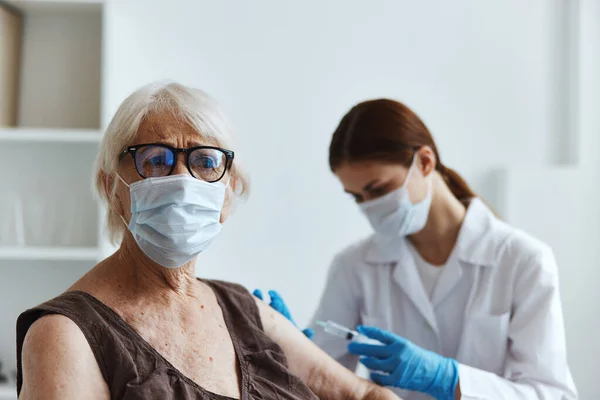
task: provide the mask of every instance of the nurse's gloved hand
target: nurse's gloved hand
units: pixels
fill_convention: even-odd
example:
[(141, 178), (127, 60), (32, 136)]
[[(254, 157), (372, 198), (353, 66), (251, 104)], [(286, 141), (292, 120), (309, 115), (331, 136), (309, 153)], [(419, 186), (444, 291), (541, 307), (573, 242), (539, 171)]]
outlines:
[(371, 372), (371, 380), (383, 386), (392, 386), (413, 391), (425, 393), (437, 399), (444, 399), (453, 400), (458, 380), (458, 363), (454, 360), (446, 358), (418, 346), (409, 341), (390, 332), (373, 327), (367, 327), (359, 326), (356, 331), (370, 338), (380, 341), (382, 345), (353, 342), (348, 345), (348, 352), (363, 356), (359, 361), (371, 370), (381, 371), (386, 373)]
[[(271, 299), (270, 306), (281, 314), (294, 324), (297, 328), (298, 327), (291, 315), (290, 311), (282, 298), (276, 291), (270, 290), (268, 293)], [(314, 329), (307, 328), (302, 331), (306, 337), (312, 340), (314, 333)], [(256, 289), (253, 293), (254, 296), (264, 301), (262, 290)]]

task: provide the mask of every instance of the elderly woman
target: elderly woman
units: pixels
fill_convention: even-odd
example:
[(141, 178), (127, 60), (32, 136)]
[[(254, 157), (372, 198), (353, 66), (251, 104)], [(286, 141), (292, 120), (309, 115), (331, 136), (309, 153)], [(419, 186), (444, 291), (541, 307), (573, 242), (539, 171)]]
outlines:
[(398, 399), (392, 392), (359, 378), (334, 361), (302, 335), (290, 322), (236, 284), (198, 279), (195, 272), (196, 258), (219, 232), (228, 215), (233, 197), (246, 193), (247, 182), (234, 159), (228, 125), (214, 101), (201, 91), (173, 83), (146, 86), (129, 96), (119, 108), (103, 139), (95, 166), (96, 189), (107, 205), (108, 228), (113, 240), (120, 240), (120, 247), (116, 253), (101, 262), (63, 294), (22, 314), (17, 321), (18, 391), (20, 399), (163, 399)]

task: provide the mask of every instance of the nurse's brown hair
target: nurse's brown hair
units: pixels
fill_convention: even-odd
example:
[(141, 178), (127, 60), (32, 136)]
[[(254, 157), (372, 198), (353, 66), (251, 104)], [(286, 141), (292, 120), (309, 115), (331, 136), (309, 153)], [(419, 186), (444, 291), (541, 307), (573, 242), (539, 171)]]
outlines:
[(389, 163), (398, 163), (408, 168), (412, 163), (415, 151), (424, 146), (430, 146), (437, 158), (436, 169), (441, 175), (456, 198), (462, 201), (466, 201), (476, 196), (464, 179), (456, 172), (443, 164), (432, 136), (426, 126), (418, 116), (405, 105), (399, 102), (387, 99), (377, 99), (360, 103), (353, 107), (342, 119), (339, 125), (333, 134), (329, 150), (329, 161), (331, 170), (334, 171), (345, 163), (361, 161), (379, 161)]

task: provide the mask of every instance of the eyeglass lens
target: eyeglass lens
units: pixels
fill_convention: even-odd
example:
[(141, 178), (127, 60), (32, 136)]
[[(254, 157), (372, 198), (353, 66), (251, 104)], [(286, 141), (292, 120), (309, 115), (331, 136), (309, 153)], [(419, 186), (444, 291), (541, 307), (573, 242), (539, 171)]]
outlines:
[[(135, 156), (136, 167), (138, 171), (144, 178), (165, 176), (170, 174), (176, 162), (176, 158), (174, 153), (170, 148), (154, 145), (147, 145), (137, 149)], [(193, 176), (204, 181), (213, 182), (219, 180), (224, 175), (227, 162), (227, 158), (224, 152), (217, 149), (212, 149), (200, 148), (193, 151), (189, 154), (188, 165)]]

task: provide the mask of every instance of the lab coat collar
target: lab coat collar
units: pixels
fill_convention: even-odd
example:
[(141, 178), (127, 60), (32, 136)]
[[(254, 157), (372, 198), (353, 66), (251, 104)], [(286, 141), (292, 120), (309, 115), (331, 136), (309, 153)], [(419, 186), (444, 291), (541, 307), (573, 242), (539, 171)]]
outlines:
[[(480, 198), (474, 198), (470, 203), (464, 220), (460, 230), (454, 253), (459, 260), (469, 264), (489, 267), (495, 264), (495, 255), (494, 246), (498, 245), (494, 239), (493, 232), (499, 222), (491, 211)], [(402, 237), (392, 237), (374, 234), (366, 252), (366, 261), (370, 263), (384, 263), (397, 262), (409, 253), (407, 239)]]

